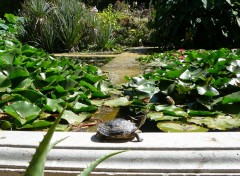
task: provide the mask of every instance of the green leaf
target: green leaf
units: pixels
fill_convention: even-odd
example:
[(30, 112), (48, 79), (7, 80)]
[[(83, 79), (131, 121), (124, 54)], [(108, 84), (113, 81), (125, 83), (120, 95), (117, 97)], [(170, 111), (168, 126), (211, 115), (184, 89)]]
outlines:
[[(32, 158), (31, 161), (28, 166), (24, 175), (25, 176), (43, 176), (44, 174), (44, 170), (45, 164), (47, 157), (48, 153), (50, 150), (54, 145), (51, 145), (50, 142), (52, 138), (54, 131), (60, 120), (65, 109), (64, 107), (62, 111), (60, 114), (53, 124), (49, 129), (47, 133), (42, 140), (37, 148), (35, 153)], [(56, 142), (53, 144), (57, 144)]]
[(90, 164), (87, 168), (83, 170), (81, 174), (77, 175), (80, 176), (89, 176), (94, 169), (102, 162), (107, 159), (113, 156), (121, 153), (126, 152), (126, 150), (124, 150), (122, 151), (114, 152), (106, 155), (98, 159), (94, 162)]
[(240, 127), (240, 118), (234, 118), (230, 116), (229, 116), (220, 115), (215, 118), (211, 117), (193, 117), (188, 120), (190, 122), (201, 125), (202, 124), (204, 124), (209, 128), (221, 130), (225, 130), (229, 129), (236, 128)]
[(165, 132), (206, 132), (209, 130), (205, 128), (200, 126), (190, 124), (179, 122), (161, 122), (157, 124), (157, 127), (161, 130)]
[(200, 111), (194, 110), (188, 110), (188, 114), (192, 116), (214, 116), (222, 113), (218, 112), (214, 111), (216, 112), (207, 111), (203, 111), (199, 110)]
[(185, 117), (189, 116), (188, 115), (182, 108), (177, 107), (173, 105), (170, 106), (166, 105), (157, 105), (156, 107), (155, 105), (155, 110), (159, 112), (160, 111), (161, 113), (161, 110), (164, 114), (172, 116)]
[(9, 66), (5, 66), (3, 69), (4, 73), (6, 73), (9, 77), (11, 79), (22, 77), (27, 77), (29, 76), (29, 72), (24, 68), (19, 66), (15, 66), (7, 65)]
[(24, 89), (29, 88), (32, 84), (33, 81), (31, 80), (33, 79), (27, 78), (25, 79), (18, 84), (16, 88), (19, 88)]
[(3, 65), (12, 64), (15, 56), (15, 53), (13, 52), (6, 51), (4, 52), (0, 52), (0, 65)]
[(171, 121), (180, 119), (180, 117), (174, 116), (164, 115), (163, 112), (152, 112), (150, 113), (149, 114), (148, 112), (147, 117), (155, 121), (166, 121), (164, 120), (168, 121), (166, 120)]
[(31, 120), (35, 119), (39, 114), (41, 110), (39, 107), (31, 103), (24, 101), (19, 101), (12, 103), (12, 104), (5, 107), (4, 110), (4, 111), (12, 116), (22, 124), (22, 125)]
[(3, 130), (8, 130), (12, 129), (12, 124), (8, 121), (6, 120), (2, 122), (1, 127), (0, 129)]
[(6, 92), (8, 88), (12, 87), (11, 86), (11, 82), (9, 78), (1, 72), (0, 73), (0, 92)]
[(26, 124), (20, 128), (23, 129), (34, 129), (45, 128), (50, 126), (53, 124), (51, 122), (43, 120), (36, 120), (31, 124)]
[(121, 98), (117, 98), (110, 100), (106, 100), (103, 105), (106, 106), (113, 107), (126, 106), (132, 103), (125, 97), (119, 97)]
[(240, 102), (240, 91), (230, 94), (227, 95), (223, 97), (222, 103), (224, 104), (233, 103)]
[(80, 85), (84, 86), (88, 88), (93, 92), (95, 92), (99, 90), (97, 88), (93, 86), (89, 83), (85, 81), (81, 80), (80, 83)]
[(62, 119), (64, 119), (70, 124), (76, 124), (80, 123), (85, 120), (85, 119), (89, 117), (89, 114), (87, 113), (83, 113), (79, 115), (78, 115), (73, 112), (69, 110), (65, 110), (62, 116)]
[(94, 105), (89, 105), (78, 102), (76, 103), (75, 103), (74, 107), (73, 107), (75, 112), (86, 112), (98, 110), (97, 109)]
[(33, 103), (40, 99), (41, 98), (45, 97), (44, 96), (40, 91), (38, 91), (30, 89), (24, 89), (26, 90), (22, 89), (15, 89), (11, 92), (21, 95), (23, 97), (24, 97), (29, 100), (29, 101)]
[(191, 76), (192, 77), (190, 72), (187, 68), (187, 70), (183, 72), (180, 76), (180, 79), (185, 80), (191, 80)]
[(14, 16), (16, 15), (6, 13), (4, 16), (8, 21), (9, 22), (15, 24), (17, 21), (17, 16)]
[(212, 97), (213, 96), (218, 96), (219, 94), (219, 92), (214, 87), (210, 86), (201, 86), (203, 87), (199, 86), (198, 85), (197, 90), (199, 95), (203, 95)]
[(231, 62), (230, 66), (226, 67), (228, 71), (229, 70), (231, 72), (238, 74), (240, 73), (240, 60), (235, 60)]
[(47, 98), (46, 101), (45, 109), (51, 112), (56, 112), (56, 111), (60, 112), (62, 111), (62, 107), (63, 106), (59, 105), (65, 101), (61, 99), (53, 99)]

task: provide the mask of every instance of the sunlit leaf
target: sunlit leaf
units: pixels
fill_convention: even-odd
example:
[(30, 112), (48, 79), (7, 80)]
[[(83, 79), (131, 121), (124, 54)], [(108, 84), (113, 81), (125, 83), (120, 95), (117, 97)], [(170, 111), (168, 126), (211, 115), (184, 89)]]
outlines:
[(14, 59), (15, 54), (16, 53), (7, 51), (5, 52), (0, 52), (0, 65), (11, 64), (12, 64)]
[(187, 70), (189, 69), (185, 70), (185, 72), (184, 72), (180, 75), (180, 79), (185, 80), (190, 80), (191, 78), (191, 74), (189, 70)]
[(203, 127), (191, 124), (184, 123), (180, 122), (161, 122), (157, 124), (157, 127), (161, 130), (165, 132), (207, 132), (208, 130), (208, 129)]
[(121, 98), (116, 98), (111, 100), (107, 100), (104, 102), (104, 106), (114, 107), (125, 106), (129, 105), (131, 102), (127, 99), (129, 98), (123, 97), (119, 97)]
[(41, 110), (39, 107), (31, 103), (24, 101), (17, 101), (12, 104), (5, 107), (4, 111), (12, 116), (22, 124), (22, 125), (31, 120), (35, 119), (39, 114)]
[(240, 118), (234, 118), (230, 116), (219, 115), (219, 116), (215, 118), (213, 117), (193, 117), (188, 120), (190, 122), (201, 125), (201, 124), (205, 124), (209, 128), (221, 130), (225, 130), (235, 128), (240, 127)]
[(240, 102), (240, 91), (224, 96), (222, 102), (224, 104), (233, 103)]
[(172, 120), (177, 120), (181, 117), (174, 116), (164, 115), (163, 112), (150, 112), (152, 113), (148, 113), (147, 116), (149, 118), (155, 121), (163, 121), (167, 120), (174, 121)]
[(76, 102), (74, 106), (73, 105), (74, 111), (81, 112), (88, 112), (97, 110), (97, 108), (93, 105), (88, 105), (83, 103), (77, 102)]
[(231, 72), (236, 73), (240, 73), (240, 60), (235, 60), (231, 62), (230, 66), (225, 67)]
[(219, 94), (218, 90), (211, 86), (201, 86), (203, 87), (199, 86), (197, 88), (198, 94), (213, 97), (211, 96), (215, 96), (219, 95)]
[(10, 78), (9, 80), (8, 76), (4, 75), (1, 71), (0, 73), (0, 92), (4, 92), (10, 87), (11, 87), (12, 84), (11, 83)]
[(169, 106), (167, 105), (157, 105), (156, 107), (155, 105), (155, 110), (161, 112), (165, 113), (164, 114), (164, 115), (177, 116), (182, 117), (186, 117), (189, 115), (181, 108), (177, 107), (174, 105)]
[(63, 107), (59, 104), (62, 103), (65, 101), (61, 99), (53, 99), (47, 98), (46, 101), (45, 109), (52, 112), (57, 112), (55, 111), (61, 112), (63, 108), (61, 108)]
[(85, 120), (85, 119), (89, 117), (89, 114), (87, 113), (83, 113), (79, 115), (78, 115), (73, 112), (69, 110), (65, 110), (62, 116), (62, 119), (65, 119), (69, 124), (73, 124), (80, 123)]

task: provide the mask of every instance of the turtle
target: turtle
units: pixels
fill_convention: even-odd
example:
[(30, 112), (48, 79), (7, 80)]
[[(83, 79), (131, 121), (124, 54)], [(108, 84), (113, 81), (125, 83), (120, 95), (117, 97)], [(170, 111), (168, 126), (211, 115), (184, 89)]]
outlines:
[(122, 119), (124, 118), (117, 118), (107, 122), (99, 124), (97, 130), (97, 136), (103, 139), (134, 139), (136, 136), (137, 140), (137, 141), (141, 142), (143, 140), (139, 137), (138, 133), (141, 131), (139, 129), (145, 121), (146, 118), (145, 115), (138, 118), (138, 123), (136, 123), (136, 124), (128, 120)]

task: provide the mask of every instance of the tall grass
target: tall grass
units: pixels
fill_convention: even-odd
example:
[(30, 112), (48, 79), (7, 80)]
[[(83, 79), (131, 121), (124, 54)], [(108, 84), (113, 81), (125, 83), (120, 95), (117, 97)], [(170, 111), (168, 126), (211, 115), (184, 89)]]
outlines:
[(81, 2), (80, 4), (78, 0), (65, 0), (61, 1), (58, 1), (57, 7), (58, 5), (56, 16), (58, 22), (58, 26), (60, 30), (59, 33), (59, 37), (63, 45), (67, 50), (72, 51), (79, 50), (78, 46), (86, 30), (85, 28), (86, 18), (87, 17), (89, 12), (88, 11), (82, 3)]

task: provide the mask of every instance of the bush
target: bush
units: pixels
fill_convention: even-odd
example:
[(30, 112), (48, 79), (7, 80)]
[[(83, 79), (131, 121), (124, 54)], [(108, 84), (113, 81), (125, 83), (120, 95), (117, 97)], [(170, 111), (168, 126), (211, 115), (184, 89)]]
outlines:
[(109, 15), (113, 15), (109, 8), (108, 11), (101, 13), (103, 15), (98, 15), (97, 9), (93, 8), (92, 9), (85, 7), (85, 5), (77, 0), (54, 0), (50, 1), (44, 0), (27, 0), (23, 6), (23, 10), (22, 14), (25, 18), (25, 22), (23, 24), (24, 29), (20, 36), (21, 40), (35, 46), (44, 48), (47, 52), (55, 52), (78, 51), (87, 48), (93, 48), (98, 50), (111, 49), (112, 45), (111, 43), (112, 39), (111, 33), (117, 23), (111, 19)]
[(152, 26), (156, 31), (153, 37), (156, 43), (161, 46), (165, 48), (177, 48), (181, 47), (190, 48), (199, 48), (214, 49), (222, 47), (236, 48), (240, 47), (240, 13), (239, 15), (240, 8), (240, 4), (235, 0), (210, 0), (206, 1), (198, 0), (194, 1), (176, 0), (168, 0), (166, 1), (160, 1), (156, 4), (155, 8), (156, 12), (154, 20), (152, 22)]

